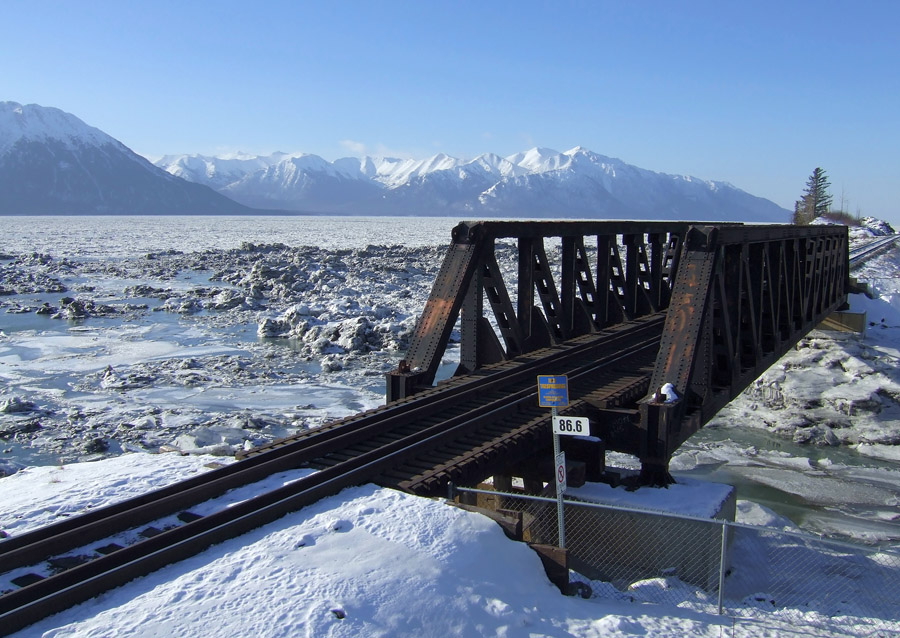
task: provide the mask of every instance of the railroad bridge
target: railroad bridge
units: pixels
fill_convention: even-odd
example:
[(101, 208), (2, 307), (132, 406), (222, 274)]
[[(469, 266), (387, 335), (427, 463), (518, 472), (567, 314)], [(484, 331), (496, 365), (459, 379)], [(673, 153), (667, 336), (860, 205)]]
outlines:
[[(568, 453), (592, 479), (606, 479), (605, 450), (627, 451), (641, 459), (643, 483), (666, 484), (669, 458), (681, 444), (819, 322), (845, 304), (849, 284), (848, 237), (846, 226), (809, 227), (714, 224), (573, 221), (569, 222), (467, 222), (458, 225), (404, 359), (387, 377), (387, 404), (244, 453), (241, 460), (167, 487), (0, 541), (0, 573), (12, 574), (14, 589), (0, 592), (0, 636), (133, 579), (262, 525), (346, 487), (372, 481), (418, 494), (444, 494), (448, 483), (474, 484), (489, 476), (522, 478), (527, 488), (539, 490), (550, 477), (551, 428), (548, 410), (537, 407), (537, 375), (568, 375), (571, 413), (591, 418), (591, 437), (567, 437)], [(318, 471), (204, 516), (189, 510), (196, 505), (279, 472), (310, 466)], [(434, 385), (436, 373), (458, 325), (460, 356), (457, 374)], [(138, 542), (120, 546), (124, 530), (138, 530)]]
[[(667, 465), (676, 449), (829, 314), (845, 305), (849, 282), (847, 228), (842, 226), (797, 226), (613, 221), (605, 222), (469, 222), (458, 224), (405, 358), (387, 377), (387, 401), (399, 403), (430, 387), (458, 320), (461, 357), (454, 384), (481, 384), (519, 368), (542, 374), (568, 374), (575, 377), (573, 402), (565, 413), (591, 418), (591, 440), (566, 438), (568, 457), (585, 461), (590, 478), (601, 479), (605, 449), (633, 454), (641, 460), (641, 482), (661, 485), (669, 481)], [(546, 473), (547, 425), (528, 429), (526, 445), (512, 445), (524, 436), (504, 438), (499, 446), (479, 441), (480, 462), (502, 474), (540, 481)], [(400, 483), (413, 491), (432, 491), (440, 481), (433, 470)], [(554, 360), (562, 351), (589, 349), (595, 354), (566, 363)], [(443, 473), (443, 480), (471, 481), (484, 470), (459, 471)], [(432, 452), (436, 467), (451, 468), (452, 461)], [(519, 406), (525, 421), (532, 412)], [(675, 392), (660, 393), (666, 383)]]

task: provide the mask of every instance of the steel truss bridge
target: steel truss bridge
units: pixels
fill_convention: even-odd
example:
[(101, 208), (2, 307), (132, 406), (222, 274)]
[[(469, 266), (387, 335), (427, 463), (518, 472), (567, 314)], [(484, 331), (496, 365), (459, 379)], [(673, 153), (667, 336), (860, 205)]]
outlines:
[[(562, 347), (580, 338), (617, 328), (620, 332), (655, 320), (659, 343), (650, 361), (616, 366), (619, 383), (612, 393), (600, 387), (581, 384), (569, 413), (591, 417), (591, 433), (602, 441), (587, 444), (639, 456), (644, 483), (667, 483), (667, 463), (677, 448), (830, 313), (845, 305), (849, 282), (847, 228), (842, 226), (808, 226), (618, 222), (479, 222), (458, 224), (404, 361), (387, 378), (387, 401), (399, 401), (431, 385), (458, 319), (460, 327), (460, 374), (468, 374), (542, 350)], [(676, 399), (666, 399), (659, 391), (667, 382), (674, 387)], [(547, 241), (555, 242), (556, 260), (548, 258)], [(513, 264), (502, 268), (499, 256), (511, 254)], [(549, 362), (543, 374), (564, 374)], [(603, 452), (581, 449), (589, 459)]]

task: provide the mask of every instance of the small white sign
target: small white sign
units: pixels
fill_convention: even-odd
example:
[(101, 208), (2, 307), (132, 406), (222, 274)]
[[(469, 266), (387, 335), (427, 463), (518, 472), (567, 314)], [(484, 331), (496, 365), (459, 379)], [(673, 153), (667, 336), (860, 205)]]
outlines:
[(567, 487), (567, 475), (565, 455), (564, 451), (559, 453), (560, 454), (555, 455), (556, 475), (557, 494), (564, 493)]
[(586, 417), (552, 416), (553, 433), (559, 435), (586, 436), (590, 435), (589, 419)]

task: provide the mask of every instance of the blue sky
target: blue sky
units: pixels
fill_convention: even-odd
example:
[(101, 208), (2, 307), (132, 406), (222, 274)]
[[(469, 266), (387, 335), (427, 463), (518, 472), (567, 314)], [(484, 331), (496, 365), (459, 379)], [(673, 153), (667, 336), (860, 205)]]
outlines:
[(627, 1), (378, 1), (360, 2), (104, 1), (71, 2), (3, 0), (0, 23), (0, 99), (58, 107), (101, 129), (141, 154), (310, 152), (330, 159), (365, 154), (423, 158), (441, 152), (468, 159), (489, 151), (504, 156), (536, 146), (565, 150), (578, 145), (650, 170), (723, 180), (791, 209), (814, 167), (826, 169), (836, 205), (844, 198), (845, 209), (900, 221), (897, 183), (900, 172), (900, 1)]

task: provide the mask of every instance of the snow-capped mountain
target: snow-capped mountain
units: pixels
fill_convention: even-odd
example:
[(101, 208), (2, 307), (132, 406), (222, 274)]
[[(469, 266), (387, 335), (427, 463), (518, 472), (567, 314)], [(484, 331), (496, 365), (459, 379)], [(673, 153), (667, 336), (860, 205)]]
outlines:
[(154, 165), (99, 129), (89, 126), (75, 116), (54, 108), (0, 101), (0, 214), (232, 214), (250, 212), (247, 208), (225, 197), (204, 185), (179, 179)]
[(156, 162), (156, 166), (164, 166), (166, 171), (171, 174), (191, 182), (202, 183), (215, 188), (223, 188), (240, 179), (246, 174), (265, 169), (292, 156), (286, 153), (277, 152), (267, 156), (253, 156), (241, 153), (212, 158), (207, 158), (196, 155), (166, 155)]
[(788, 222), (790, 212), (767, 200), (751, 195), (726, 183), (652, 172), (578, 147), (562, 153), (547, 148), (536, 148), (504, 158), (488, 153), (467, 161), (441, 154), (422, 160), (371, 157), (345, 158), (330, 162), (312, 154), (286, 155), (281, 153), (263, 157), (220, 158), (195, 155), (169, 156), (156, 163), (174, 175), (210, 186), (249, 207), (331, 213), (549, 217), (592, 217), (657, 219), (733, 220), (771, 222)]
[[(381, 190), (378, 185), (360, 176), (360, 160), (348, 160), (331, 163), (315, 155), (301, 154), (288, 156), (261, 169), (243, 174), (240, 178), (220, 188), (219, 192), (235, 200), (255, 208), (264, 209), (278, 209), (310, 212), (355, 213), (365, 214), (376, 211), (364, 203), (377, 200)], [(215, 166), (214, 158), (203, 158)]]

